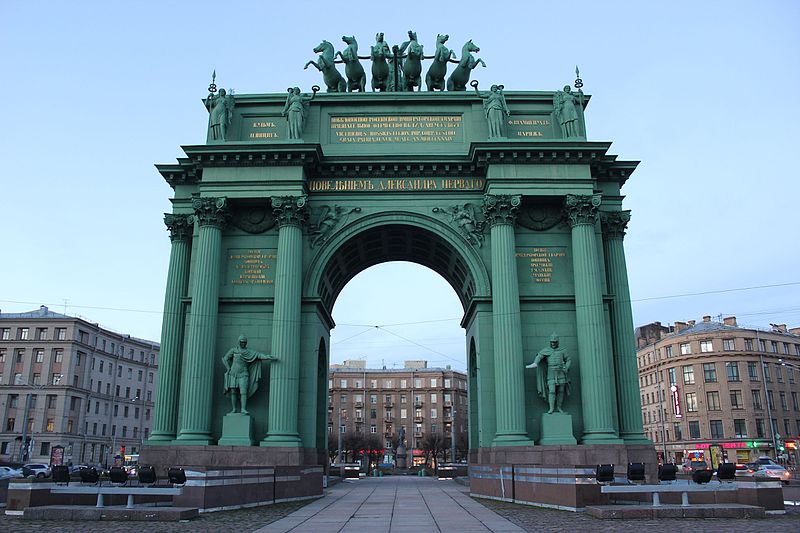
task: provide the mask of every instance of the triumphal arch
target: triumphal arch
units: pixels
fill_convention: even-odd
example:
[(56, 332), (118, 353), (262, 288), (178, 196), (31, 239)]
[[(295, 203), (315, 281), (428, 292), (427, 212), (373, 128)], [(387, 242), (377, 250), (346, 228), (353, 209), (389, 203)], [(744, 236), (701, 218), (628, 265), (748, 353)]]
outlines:
[(462, 303), (469, 385), (472, 491), (491, 496), (505, 495), (504, 474), (513, 465), (566, 468), (563, 483), (531, 474), (531, 501), (579, 508), (576, 474), (585, 465), (652, 459), (653, 448), (642, 432), (632, 319), (623, 240), (630, 213), (623, 209), (621, 188), (638, 164), (609, 154), (610, 142), (587, 141), (584, 111), (589, 101), (580, 79), (558, 91), (507, 91), (499, 81), (485, 89), (470, 79), (472, 73), (491, 78), (471, 40), (456, 54), (447, 49), (447, 36), (437, 37), (434, 56), (426, 56), (412, 31), (402, 46), (388, 47), (380, 33), (368, 56), (359, 56), (350, 36), (342, 45), (343, 76), (327, 40), (314, 49), (321, 56), (308, 63), (321, 71), (323, 88), (264, 94), (232, 94), (213, 85), (204, 103), (209, 111), (207, 143), (183, 147), (186, 157), (157, 169), (174, 190), (173, 211), (164, 217), (172, 242), (165, 302), (160, 375), (153, 428), (142, 461), (185, 464), (207, 486), (200, 505), (230, 505), (219, 498), (251, 503), (253, 498), (213, 492), (214, 478), (224, 477), (226, 485), (262, 487), (256, 501), (320, 494), (326, 444), (329, 348), (333, 304), (346, 283), (365, 268), (387, 261), (412, 261), (433, 269), (452, 286)]

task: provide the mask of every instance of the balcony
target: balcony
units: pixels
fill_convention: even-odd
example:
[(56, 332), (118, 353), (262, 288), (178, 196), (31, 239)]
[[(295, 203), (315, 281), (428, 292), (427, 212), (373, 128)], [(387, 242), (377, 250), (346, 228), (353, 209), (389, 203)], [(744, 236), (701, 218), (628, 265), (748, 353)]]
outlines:
[(392, 401), (385, 401), (384, 403), (384, 407), (388, 408), (392, 408), (394, 406), (394, 402)]
[(354, 407), (357, 408), (362, 408), (364, 404), (360, 401), (356, 401), (355, 403), (354, 401)]
[(394, 416), (390, 415), (386, 415), (384, 418), (384, 421), (388, 423), (390, 423), (394, 421)]
[(415, 422), (418, 423), (422, 423), (424, 417), (422, 416), (415, 416), (414, 419)]
[(444, 407), (450, 407), (452, 406), (452, 402), (450, 401), (444, 401)]
[(393, 432), (389, 431), (384, 432), (385, 438), (392, 438), (393, 436)]
[(414, 402), (414, 406), (415, 408), (419, 408), (423, 407), (424, 403), (422, 400), (415, 400)]
[(421, 431), (415, 431), (414, 433), (414, 437), (417, 438), (422, 438), (423, 436), (423, 432)]
[(363, 423), (363, 417), (354, 417), (354, 421), (357, 423)]

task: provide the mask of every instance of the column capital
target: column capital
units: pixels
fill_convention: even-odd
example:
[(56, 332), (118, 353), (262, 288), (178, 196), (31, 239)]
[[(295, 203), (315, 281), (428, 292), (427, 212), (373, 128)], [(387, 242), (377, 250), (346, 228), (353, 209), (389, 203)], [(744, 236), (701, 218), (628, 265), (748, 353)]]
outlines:
[(278, 222), (279, 227), (288, 226), (300, 226), (305, 223), (308, 218), (307, 196), (303, 195), (299, 196), (276, 196), (271, 198), (271, 204), (275, 218)]
[(601, 213), (601, 222), (603, 234), (606, 238), (613, 239), (611, 238), (623, 239), (627, 225), (630, 220), (630, 210), (623, 211), (605, 212)]
[(226, 197), (200, 197), (192, 199), (192, 206), (195, 211), (195, 217), (201, 226), (213, 226), (221, 228), (227, 223), (230, 215)]
[(521, 202), (521, 195), (484, 195), (483, 211), (485, 217), (491, 226), (504, 224), (513, 226), (515, 222)]
[(584, 224), (593, 225), (597, 222), (598, 209), (601, 203), (601, 194), (587, 195), (579, 195), (567, 194), (565, 198), (565, 211), (571, 227), (573, 227)]
[(164, 216), (164, 222), (170, 234), (171, 241), (187, 241), (191, 237), (193, 229), (191, 215), (180, 215), (165, 213)]

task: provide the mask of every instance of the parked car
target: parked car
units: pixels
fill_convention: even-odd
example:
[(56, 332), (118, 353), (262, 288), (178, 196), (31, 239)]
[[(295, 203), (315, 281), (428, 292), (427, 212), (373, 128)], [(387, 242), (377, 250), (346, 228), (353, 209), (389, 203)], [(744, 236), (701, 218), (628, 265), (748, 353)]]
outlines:
[(21, 470), (5, 466), (0, 466), (0, 480), (18, 478), (22, 478), (23, 476)]
[(683, 466), (683, 472), (690, 474), (698, 470), (707, 470), (709, 467), (706, 461), (687, 461)]
[(762, 465), (759, 465), (757, 469), (751, 474), (756, 480), (760, 479), (779, 480), (785, 484), (789, 484), (791, 477), (791, 473), (782, 466), (775, 464), (766, 464)]
[(30, 463), (23, 465), (22, 469), (22, 473), (24, 477), (34, 476), (38, 478), (43, 478), (51, 476), (51, 470), (49, 465), (45, 464)]

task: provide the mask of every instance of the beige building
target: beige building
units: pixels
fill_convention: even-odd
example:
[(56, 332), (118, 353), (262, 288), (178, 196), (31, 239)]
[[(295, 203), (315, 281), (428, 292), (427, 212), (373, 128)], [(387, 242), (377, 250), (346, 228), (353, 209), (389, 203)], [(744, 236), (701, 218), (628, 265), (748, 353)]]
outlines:
[(450, 444), (454, 428), (456, 439), (461, 434), (465, 440), (468, 432), (467, 374), (446, 368), (427, 368), (426, 361), (407, 361), (403, 369), (367, 369), (364, 360), (345, 361), (343, 365), (331, 365), (329, 377), (328, 432), (333, 434), (337, 430), (342, 433), (353, 432), (378, 435), (384, 443), (387, 460), (391, 460), (392, 440), (398, 436), (401, 428), (405, 428), (408, 464), (419, 464), (423, 461), (421, 447), (422, 440), (425, 435), (440, 433)]
[(115, 454), (136, 454), (150, 431), (158, 372), (159, 344), (107, 330), (85, 320), (56, 313), (43, 306), (38, 310), (26, 313), (0, 313), (0, 411), (2, 418), (0, 429), (0, 461), (18, 462), (23, 455), (25, 462), (49, 462), (53, 447), (63, 446), (63, 462), (113, 464)]
[(788, 330), (785, 325), (775, 325), (769, 330), (738, 327), (735, 316), (724, 318), (723, 322), (716, 322), (706, 315), (701, 322), (679, 322), (667, 327), (658, 322), (636, 328), (637, 354), (645, 434), (654, 442), (660, 457), (680, 463), (691, 458), (701, 458), (714, 465), (723, 457), (732, 462), (745, 463), (763, 454), (796, 463), (800, 421), (800, 329)]

